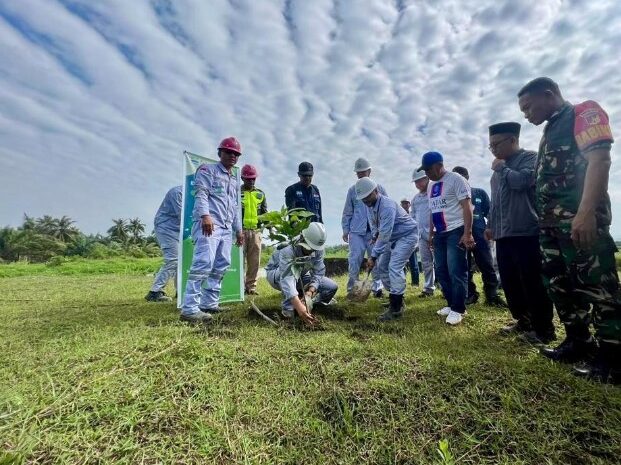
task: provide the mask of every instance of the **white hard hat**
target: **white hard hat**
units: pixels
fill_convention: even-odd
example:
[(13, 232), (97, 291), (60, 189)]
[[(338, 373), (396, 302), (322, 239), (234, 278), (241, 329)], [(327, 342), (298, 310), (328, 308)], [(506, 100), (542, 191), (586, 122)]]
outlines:
[(307, 228), (302, 231), (302, 236), (306, 245), (312, 249), (320, 251), (324, 249), (327, 236), (325, 228), (323, 224), (318, 222), (312, 222)]
[(400, 202), (402, 203), (405, 202), (411, 203), (409, 199), (405, 197), (403, 198), (402, 198)]
[(370, 194), (377, 188), (377, 184), (372, 179), (368, 177), (364, 177), (357, 180), (355, 187), (355, 192), (357, 200), (362, 200)]
[(354, 172), (358, 172), (365, 171), (371, 169), (371, 165), (370, 165), (369, 161), (364, 158), (359, 158), (355, 161), (354, 168)]
[(414, 182), (424, 178), (427, 177), (427, 176), (424, 171), (420, 170), (415, 170), (412, 175), (412, 182)]

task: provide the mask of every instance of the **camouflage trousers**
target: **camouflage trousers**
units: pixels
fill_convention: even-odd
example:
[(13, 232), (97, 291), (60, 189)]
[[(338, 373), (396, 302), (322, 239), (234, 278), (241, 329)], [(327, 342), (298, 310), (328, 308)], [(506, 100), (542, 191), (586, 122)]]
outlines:
[(590, 338), (589, 327), (591, 322), (595, 329), (595, 336), (599, 341), (615, 344), (621, 344), (621, 293), (614, 255), (617, 250), (614, 242), (607, 229), (598, 231), (598, 238), (590, 251), (582, 251), (575, 247), (568, 231), (560, 228), (542, 228), (540, 236), (540, 244), (543, 256), (542, 273), (545, 287), (556, 308), (559, 318), (564, 325), (568, 336), (583, 339)]

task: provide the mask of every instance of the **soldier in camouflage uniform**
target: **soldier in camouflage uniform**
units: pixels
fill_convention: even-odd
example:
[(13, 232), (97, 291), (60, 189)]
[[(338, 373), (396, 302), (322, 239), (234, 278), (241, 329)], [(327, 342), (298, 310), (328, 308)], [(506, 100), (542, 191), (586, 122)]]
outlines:
[[(602, 381), (617, 383), (621, 381), (621, 294), (614, 255), (617, 249), (609, 231), (611, 220), (610, 200), (607, 193), (610, 164), (610, 151), (613, 140), (606, 112), (593, 100), (573, 105), (563, 99), (557, 84), (549, 78), (537, 78), (524, 86), (518, 93), (520, 108), (530, 123), (537, 125), (547, 121), (539, 148), (536, 172), (536, 198), (540, 227), (540, 243), (544, 259), (542, 270), (544, 283), (566, 330), (566, 338), (557, 348), (541, 348), (542, 354), (553, 360), (570, 363), (584, 361), (586, 365), (573, 368), (576, 374)], [(594, 339), (590, 333), (589, 326), (592, 322), (595, 329)]]

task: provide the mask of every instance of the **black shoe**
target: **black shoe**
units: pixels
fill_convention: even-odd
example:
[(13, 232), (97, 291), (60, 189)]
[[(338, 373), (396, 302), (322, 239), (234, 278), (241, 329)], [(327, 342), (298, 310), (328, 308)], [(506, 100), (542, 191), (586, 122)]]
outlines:
[(404, 308), (403, 295), (389, 294), (390, 303), (390, 307), (383, 314), (379, 316), (378, 320), (382, 322), (389, 321), (401, 318), (403, 316)]
[(155, 292), (153, 291), (149, 291), (149, 293), (145, 296), (145, 300), (146, 300), (150, 302), (171, 302), (172, 298), (166, 295), (167, 294), (163, 291), (159, 291)]
[(500, 333), (503, 335), (520, 334), (525, 333), (532, 330), (528, 323), (524, 323), (520, 321), (517, 321), (513, 323), (505, 326), (500, 329)]
[(180, 315), (180, 320), (192, 324), (206, 324), (210, 323), (213, 318), (212, 314), (206, 313), (201, 311), (196, 313), (187, 315), (183, 314)]
[(615, 345), (600, 341), (598, 350), (596, 355), (592, 361), (580, 366), (574, 366), (573, 373), (578, 376), (598, 382), (617, 385), (621, 385), (621, 349)]
[(479, 293), (477, 292), (474, 293), (469, 295), (468, 296), (465, 301), (465, 304), (468, 305), (476, 304), (478, 302), (479, 298)]
[(384, 297), (384, 294), (382, 289), (380, 289), (374, 292), (374, 297), (379, 299)]
[(581, 366), (574, 366), (572, 372), (577, 376), (587, 379), (606, 384), (621, 385), (621, 369), (612, 367), (608, 364), (596, 360), (591, 363), (587, 363)]
[(432, 292), (424, 291), (420, 293), (419, 296), (421, 298), (433, 297), (434, 293)]
[(519, 335), (519, 339), (527, 343), (534, 345), (544, 345), (556, 340), (556, 336), (554, 332), (544, 334), (540, 334), (533, 330), (524, 332)]
[(563, 363), (575, 363), (587, 360), (592, 359), (597, 350), (597, 346), (595, 342), (592, 338), (587, 341), (583, 341), (572, 338), (566, 338), (557, 348), (544, 347), (540, 349), (540, 353), (551, 360)]
[(215, 314), (219, 313), (223, 311), (223, 308), (218, 307), (210, 308), (203, 308), (199, 307), (199, 310), (204, 313), (211, 314)]
[(486, 301), (486, 305), (489, 306), (500, 308), (508, 308), (507, 304), (503, 298), (497, 295), (495, 296), (487, 299)]

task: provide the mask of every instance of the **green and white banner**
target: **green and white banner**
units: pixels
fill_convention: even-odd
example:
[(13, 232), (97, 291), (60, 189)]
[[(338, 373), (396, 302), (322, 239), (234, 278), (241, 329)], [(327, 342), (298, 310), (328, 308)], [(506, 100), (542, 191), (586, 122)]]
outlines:
[[(187, 276), (191, 266), (194, 248), (191, 233), (193, 220), (192, 215), (195, 200), (194, 175), (198, 167), (202, 164), (214, 164), (218, 161), (185, 151), (183, 155), (183, 175), (182, 226), (180, 231), (179, 254), (177, 277), (178, 290), (177, 307), (181, 307), (183, 301)], [(231, 254), (231, 265), (224, 277), (220, 297), (220, 303), (239, 301), (244, 301), (243, 249), (235, 244), (235, 237), (233, 243)], [(234, 172), (241, 186), (240, 170), (235, 166)], [(239, 214), (241, 219), (241, 197), (238, 201)]]

